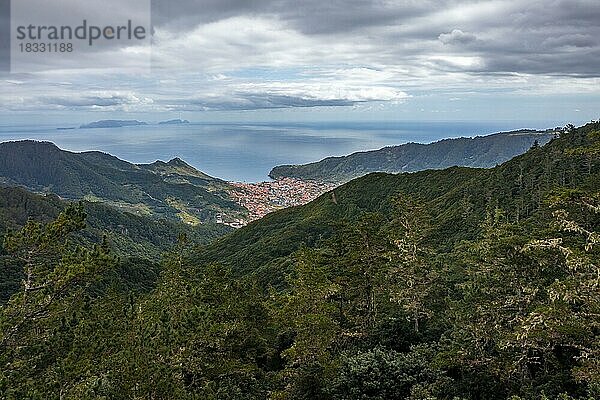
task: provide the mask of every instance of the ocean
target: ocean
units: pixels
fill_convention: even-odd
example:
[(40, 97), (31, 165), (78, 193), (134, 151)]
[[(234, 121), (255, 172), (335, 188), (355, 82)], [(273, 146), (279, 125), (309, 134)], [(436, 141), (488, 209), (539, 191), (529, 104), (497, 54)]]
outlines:
[(551, 123), (495, 122), (431, 122), (404, 121), (396, 122), (268, 123), (195, 123), (180, 125), (152, 125), (117, 128), (58, 130), (60, 128), (76, 126), (71, 124), (26, 126), (0, 126), (0, 141), (29, 139), (52, 142), (63, 149), (78, 152), (92, 150), (102, 151), (134, 163), (148, 163), (158, 160), (167, 161), (175, 157), (179, 157), (198, 169), (212, 176), (230, 181), (245, 182), (256, 182), (268, 180), (268, 174), (274, 166), (284, 164), (299, 164), (317, 161), (329, 156), (337, 156), (411, 142), (427, 143), (445, 138), (469, 137), (522, 128), (546, 129), (555, 126)]

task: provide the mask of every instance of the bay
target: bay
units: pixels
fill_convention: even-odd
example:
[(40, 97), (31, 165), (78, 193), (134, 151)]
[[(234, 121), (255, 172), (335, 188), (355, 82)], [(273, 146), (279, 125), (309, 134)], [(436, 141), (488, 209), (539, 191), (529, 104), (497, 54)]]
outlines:
[(93, 150), (102, 151), (134, 163), (148, 163), (158, 160), (166, 161), (177, 156), (207, 174), (230, 181), (253, 182), (268, 180), (268, 173), (274, 166), (284, 164), (301, 164), (320, 160), (329, 156), (337, 156), (411, 142), (426, 143), (446, 138), (469, 137), (522, 128), (544, 129), (555, 126), (550, 123), (532, 123), (512, 121), (488, 122), (447, 122), (411, 121), (389, 122), (321, 122), (299, 123), (195, 123), (180, 125), (150, 125), (118, 128), (61, 130), (77, 124), (0, 126), (0, 141), (32, 139), (42, 141), (51, 141), (63, 149), (77, 152)]

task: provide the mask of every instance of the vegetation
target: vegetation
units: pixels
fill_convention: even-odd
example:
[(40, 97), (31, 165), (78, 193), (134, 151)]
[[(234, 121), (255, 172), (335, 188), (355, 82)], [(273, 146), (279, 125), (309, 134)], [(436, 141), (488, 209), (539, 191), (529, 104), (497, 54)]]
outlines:
[(5, 251), (22, 269), (25, 279), (8, 303), (0, 308), (0, 392), (4, 398), (84, 399), (88, 398), (293, 399), (590, 400), (600, 397), (600, 259), (599, 255), (600, 195), (600, 122), (567, 131), (557, 138), (491, 170), (459, 168), (397, 175), (373, 174), (357, 179), (305, 206), (280, 211), (205, 246), (196, 246), (184, 234), (165, 256), (154, 284), (135, 287), (136, 275), (121, 272), (108, 244), (82, 245), (76, 241), (85, 217), (83, 207), (70, 206), (47, 224), (31, 223), (5, 237)]
[[(174, 246), (179, 235), (184, 234), (196, 243), (205, 243), (230, 231), (230, 228), (216, 224), (205, 224), (194, 226), (167, 220), (161, 220), (120, 211), (112, 207), (96, 203), (82, 202), (81, 204), (86, 214), (86, 226), (74, 235), (78, 243), (85, 246), (106, 242), (121, 259), (121, 263), (126, 269), (133, 265), (139, 265), (141, 269), (148, 269), (158, 275), (161, 254)], [(60, 213), (68, 207), (69, 203), (61, 200), (55, 195), (42, 196), (30, 193), (22, 188), (0, 188), (0, 244), (5, 232), (18, 231), (30, 221), (48, 223), (58, 217)], [(6, 302), (11, 295), (18, 290), (23, 275), (22, 270), (12, 257), (6, 254), (5, 249), (0, 245), (0, 303)]]
[(413, 172), (431, 169), (442, 169), (454, 166), (462, 166), (480, 168), (491, 168), (525, 152), (534, 145), (544, 144), (551, 140), (559, 131), (545, 131), (521, 130), (471, 138), (446, 139), (429, 144), (408, 143), (403, 145), (386, 147), (378, 150), (354, 153), (343, 157), (330, 157), (320, 161), (304, 165), (285, 165), (275, 167), (270, 173), (271, 178), (289, 177), (301, 179), (337, 182), (346, 182), (373, 172), (385, 172), (390, 173)]
[[(167, 163), (159, 161), (146, 165), (135, 165), (101, 152), (74, 153), (61, 150), (53, 144), (47, 142), (22, 141), (0, 143), (0, 183), (22, 186), (38, 193), (53, 193), (70, 200), (86, 199), (91, 201), (105, 203), (138, 215), (150, 214), (158, 217), (180, 221), (180, 209), (204, 222), (214, 221), (216, 214), (239, 215), (246, 211), (230, 200), (226, 192), (230, 188), (226, 182), (213, 178), (193, 168), (178, 158), (172, 160)], [(170, 206), (170, 201), (183, 205), (178, 208)]]

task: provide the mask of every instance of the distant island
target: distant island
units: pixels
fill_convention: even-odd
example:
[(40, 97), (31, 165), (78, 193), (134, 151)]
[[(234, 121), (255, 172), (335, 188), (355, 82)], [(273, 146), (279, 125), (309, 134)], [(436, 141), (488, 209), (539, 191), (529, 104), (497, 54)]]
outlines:
[(171, 120), (163, 121), (159, 122), (159, 125), (174, 125), (187, 124), (191, 123), (187, 120), (177, 119), (173, 119)]
[(134, 126), (147, 125), (147, 123), (142, 121), (134, 120), (101, 120), (90, 123), (81, 125), (80, 129), (105, 128), (117, 128), (121, 127)]

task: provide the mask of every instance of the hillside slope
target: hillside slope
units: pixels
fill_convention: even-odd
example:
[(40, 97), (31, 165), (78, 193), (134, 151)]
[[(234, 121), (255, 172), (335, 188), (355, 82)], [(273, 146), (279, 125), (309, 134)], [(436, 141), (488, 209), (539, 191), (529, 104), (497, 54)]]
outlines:
[[(142, 257), (158, 260), (162, 252), (172, 247), (177, 241), (178, 234), (185, 233), (192, 242), (205, 243), (230, 231), (231, 228), (218, 224), (205, 224), (197, 226), (192, 226), (175, 221), (161, 220), (120, 211), (112, 207), (101, 204), (84, 201), (82, 204), (87, 215), (87, 228), (83, 233), (83, 237), (94, 242), (99, 242), (104, 236), (108, 238), (110, 246), (120, 255)], [(8, 229), (15, 230), (25, 225), (29, 219), (44, 223), (55, 219), (62, 210), (70, 203), (62, 200), (55, 195), (40, 195), (31, 193), (24, 189), (15, 187), (0, 187), (0, 239)]]
[(351, 181), (322, 196), (309, 204), (276, 212), (198, 250), (194, 258), (197, 263), (222, 262), (240, 273), (257, 273), (269, 280), (273, 274), (279, 279), (289, 262), (289, 256), (303, 245), (314, 247), (328, 238), (344, 224), (354, 224), (366, 213), (377, 212), (391, 218), (394, 212), (394, 200), (396, 196), (411, 197), (424, 204), (431, 217), (428, 241), (442, 251), (451, 249), (456, 242), (477, 237), (485, 213), (497, 207), (504, 209), (511, 221), (528, 220), (535, 221), (534, 217), (549, 213), (543, 202), (549, 192), (558, 187), (600, 187), (597, 166), (586, 172), (586, 157), (570, 155), (569, 150), (592, 143), (589, 133), (600, 129), (600, 123), (594, 123), (565, 134), (542, 147), (531, 149), (526, 153), (492, 169), (476, 169), (460, 167), (399, 174), (374, 173)]
[(472, 138), (447, 139), (428, 144), (409, 143), (403, 145), (387, 147), (378, 150), (354, 153), (343, 157), (330, 157), (318, 162), (302, 165), (287, 165), (275, 167), (269, 175), (273, 178), (290, 177), (295, 178), (339, 182), (345, 182), (372, 172), (386, 172), (391, 173), (412, 172), (430, 169), (442, 169), (454, 166), (461, 166), (479, 168), (491, 168), (527, 151), (537, 141), (540, 146), (554, 138), (555, 132), (522, 130)]
[(75, 153), (62, 150), (53, 144), (47, 142), (21, 141), (0, 143), (0, 184), (24, 187), (35, 192), (54, 193), (65, 199), (79, 200), (84, 198), (93, 201), (106, 203), (140, 215), (150, 214), (174, 220), (195, 223), (214, 220), (216, 214), (236, 215), (244, 213), (243, 209), (230, 200), (225, 191), (230, 188), (226, 182), (211, 177), (195, 169), (179, 159), (173, 159), (167, 163), (159, 161), (145, 165), (135, 165), (104, 153), (98, 152)]
[[(126, 263), (132, 260), (132, 264), (142, 269), (158, 269), (157, 264), (163, 252), (170, 250), (177, 242), (179, 235), (185, 234), (188, 239), (196, 243), (206, 243), (229, 232), (231, 228), (218, 224), (205, 224), (194, 226), (174, 221), (161, 220), (145, 216), (139, 216), (120, 211), (112, 207), (96, 203), (82, 202), (87, 216), (86, 220), (87, 226), (79, 235), (77, 240), (82, 243), (99, 243), (106, 240), (111, 249)], [(17, 187), (0, 187), (0, 304), (19, 288), (23, 268), (8, 261), (3, 255), (2, 241), (5, 233), (9, 230), (15, 231), (24, 226), (28, 220), (44, 223), (54, 220), (69, 203), (60, 199), (55, 195), (37, 195)]]

